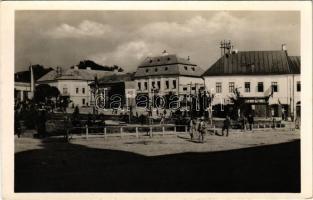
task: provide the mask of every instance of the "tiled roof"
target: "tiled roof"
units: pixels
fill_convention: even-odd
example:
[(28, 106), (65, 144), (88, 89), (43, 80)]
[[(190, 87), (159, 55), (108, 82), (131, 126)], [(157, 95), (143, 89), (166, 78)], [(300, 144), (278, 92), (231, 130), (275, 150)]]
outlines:
[(57, 75), (57, 71), (55, 70), (51, 71), (39, 79), (38, 82), (52, 81), (57, 80), (79, 80), (90, 81), (94, 80), (95, 76), (96, 76), (99, 78), (110, 75), (114, 74), (114, 72), (94, 70), (76, 69), (69, 68), (71, 69), (67, 69), (64, 73), (63, 71), (60, 76)]
[(301, 60), (300, 56), (290, 56), (288, 57), (289, 59), (289, 64), (292, 70), (295, 74), (300, 74), (301, 72)]
[(147, 67), (164, 65), (179, 64), (193, 65), (196, 66), (196, 65), (191, 63), (188, 59), (180, 58), (174, 54), (172, 55), (165, 55), (153, 57), (148, 57), (138, 66), (141, 67)]
[(138, 67), (135, 74), (135, 77), (153, 76), (170, 75), (177, 75), (190, 76), (199, 77), (204, 73), (203, 69), (194, 64), (193, 64), (187, 59), (179, 58), (178, 56), (174, 55), (164, 55), (166, 56), (149, 57), (144, 60)]
[(56, 70), (52, 70), (54, 71), (51, 71), (46, 74), (36, 81), (39, 82), (52, 81), (56, 79), (57, 74)]
[[(225, 54), (204, 73), (203, 76), (210, 76), (233, 75), (255, 75), (278, 74), (285, 74), (300, 73), (300, 57), (294, 58), (288, 56), (286, 51), (247, 51), (231, 54)], [(298, 67), (298, 71), (296, 70)]]
[(114, 83), (120, 82), (133, 81), (134, 79), (134, 73), (128, 73), (126, 74), (115, 74), (107, 76), (105, 76), (99, 79), (98, 82), (99, 84), (103, 84)]

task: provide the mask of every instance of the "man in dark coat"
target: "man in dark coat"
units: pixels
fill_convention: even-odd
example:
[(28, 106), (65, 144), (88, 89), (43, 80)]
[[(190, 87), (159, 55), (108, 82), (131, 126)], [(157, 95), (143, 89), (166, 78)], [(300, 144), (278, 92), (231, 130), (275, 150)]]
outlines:
[(223, 123), (222, 134), (223, 137), (224, 135), (224, 131), (226, 128), (226, 136), (228, 137), (229, 134), (230, 120), (229, 116), (226, 116), (226, 118)]
[(254, 123), (254, 118), (252, 114), (249, 114), (247, 120), (248, 118), (249, 128), (251, 132), (252, 130), (252, 126)]

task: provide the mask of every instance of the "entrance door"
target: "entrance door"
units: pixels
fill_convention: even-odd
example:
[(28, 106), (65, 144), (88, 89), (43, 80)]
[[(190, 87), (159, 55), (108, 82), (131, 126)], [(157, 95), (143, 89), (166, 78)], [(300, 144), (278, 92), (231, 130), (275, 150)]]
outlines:
[(301, 118), (301, 102), (299, 102), (301, 101), (297, 102), (296, 107), (296, 116), (297, 118)]

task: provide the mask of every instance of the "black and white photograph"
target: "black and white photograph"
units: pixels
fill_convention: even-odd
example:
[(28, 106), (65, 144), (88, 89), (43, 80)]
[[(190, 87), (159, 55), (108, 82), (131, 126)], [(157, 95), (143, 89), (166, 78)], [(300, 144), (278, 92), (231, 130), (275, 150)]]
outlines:
[(14, 11), (14, 87), (14, 120), (14, 132), (10, 133), (13, 141), (13, 192), (17, 194), (28, 193), (234, 193), (285, 193), (298, 194), (302, 192), (302, 156), (303, 124), (308, 116), (303, 107), (303, 68), (313, 68), (303, 65), (302, 57), (305, 52), (301, 49), (301, 10), (209, 10), (189, 10), (177, 8), (175, 9), (150, 9), (145, 10), (109, 9), (94, 10), (20, 9)]

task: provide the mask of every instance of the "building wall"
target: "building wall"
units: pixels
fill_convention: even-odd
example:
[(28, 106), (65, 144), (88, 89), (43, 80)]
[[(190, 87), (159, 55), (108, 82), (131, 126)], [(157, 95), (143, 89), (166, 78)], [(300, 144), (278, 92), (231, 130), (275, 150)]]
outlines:
[[(69, 106), (80, 106), (78, 107), (85, 106), (89, 106), (90, 104), (90, 98), (91, 94), (89, 85), (87, 85), (91, 82), (84, 80), (54, 80), (56, 81), (51, 81), (41, 82), (37, 84), (47, 84), (51, 86), (57, 87), (60, 92), (60, 94), (65, 96), (69, 96), (72, 101)], [(78, 92), (76, 92), (76, 88), (78, 88)], [(83, 92), (83, 87), (85, 91)], [(83, 98), (84, 100), (84, 105), (83, 102)]]
[(200, 77), (192, 77), (180, 76), (179, 79), (179, 93), (182, 94), (194, 94), (198, 93), (198, 90), (202, 87), (204, 87), (204, 80)]
[[(229, 91), (229, 83), (234, 81), (235, 88), (239, 89), (241, 95), (245, 97), (263, 97), (269, 95), (271, 92), (271, 86), (272, 82), (277, 82), (278, 88), (278, 92), (274, 92), (273, 97), (269, 99), (269, 104), (279, 104), (279, 100), (281, 104), (286, 104), (291, 106), (291, 113), (295, 110), (296, 103), (300, 100), (300, 91), (297, 91), (297, 81), (300, 81), (300, 75), (260, 75), (256, 76), (244, 75), (239, 76), (208, 76), (204, 77), (205, 87), (217, 96), (214, 99), (213, 104), (219, 104), (222, 100), (225, 104), (230, 103), (229, 97), (230, 97), (234, 94)], [(220, 82), (222, 86), (222, 90), (220, 94), (216, 92), (216, 82)], [(263, 92), (258, 92), (257, 87), (259, 82), (263, 82)], [(245, 82), (250, 82), (250, 92), (245, 92)]]
[(15, 92), (15, 99), (20, 100), (18, 101), (22, 101), (26, 99), (24, 98), (31, 98), (31, 92), (30, 83), (19, 82), (15, 82), (14, 86)]
[[(174, 93), (172, 94), (177, 94), (178, 92), (178, 76), (156, 76), (152, 77), (148, 77), (136, 79), (135, 82), (136, 93), (138, 94), (143, 93), (147, 93), (151, 98), (153, 95), (153, 81), (155, 84), (155, 89), (157, 89), (159, 90), (158, 94), (162, 96), (167, 94), (170, 92)], [(176, 87), (174, 87), (173, 81), (175, 80), (176, 82)], [(170, 86), (167, 89), (166, 82), (167, 80), (169, 84), (168, 86)], [(138, 86), (138, 83), (141, 83), (141, 90)], [(158, 80), (160, 83), (160, 87), (158, 87)], [(145, 88), (145, 83), (147, 83), (147, 88)]]
[[(204, 83), (202, 78), (181, 76), (156, 76), (152, 77), (148, 77), (136, 79), (135, 82), (136, 93), (138, 94), (143, 93), (148, 93), (150, 98), (152, 95), (153, 97), (152, 86), (153, 81), (155, 84), (155, 89), (159, 89), (159, 95), (162, 96), (167, 94), (171, 92), (174, 94), (189, 94), (190, 90), (190, 83), (194, 88), (195, 86), (198, 88), (204, 84), (202, 83)], [(147, 84), (147, 89), (145, 89), (144, 85), (145, 81)], [(141, 83), (141, 88), (140, 90), (137, 83)], [(174, 87), (174, 85), (173, 81), (176, 81), (176, 87)], [(160, 83), (160, 89), (158, 86), (158, 80)], [(168, 89), (166, 83), (168, 80), (168, 87), (169, 85)], [(183, 89), (186, 88), (186, 90)]]
[[(72, 106), (85, 106), (90, 105), (90, 88), (88, 84), (90, 82), (83, 80), (58, 80), (57, 83), (51, 84), (57, 87), (62, 95), (68, 95), (72, 101), (73, 102), (69, 105)], [(83, 93), (83, 89), (85, 90)]]

